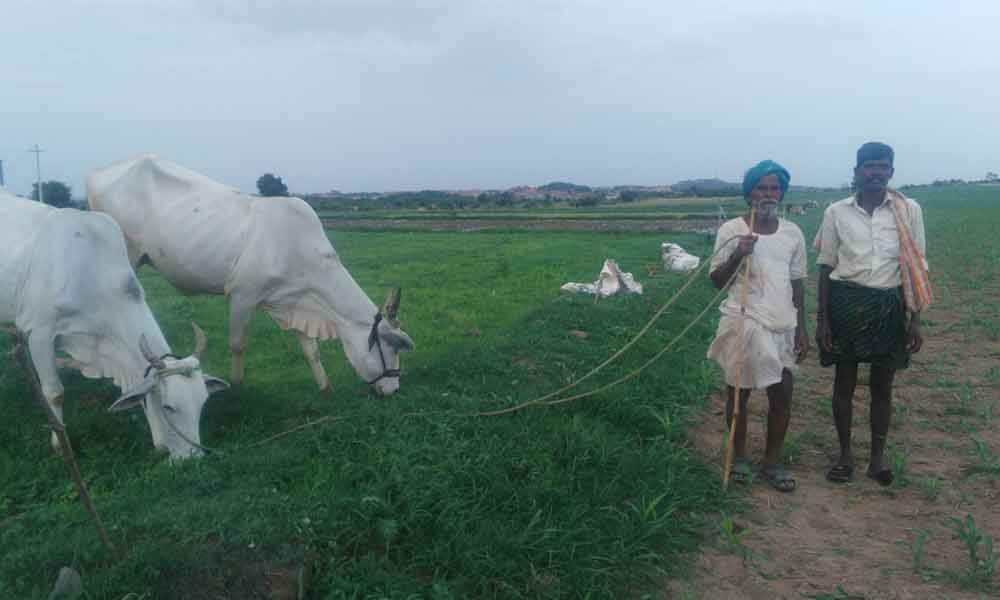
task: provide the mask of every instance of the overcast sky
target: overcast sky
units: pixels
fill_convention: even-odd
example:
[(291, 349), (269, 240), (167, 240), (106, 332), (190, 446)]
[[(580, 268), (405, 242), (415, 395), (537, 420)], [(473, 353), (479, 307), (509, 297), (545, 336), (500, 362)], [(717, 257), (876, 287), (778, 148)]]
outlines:
[(688, 178), (719, 177), (735, 181), (754, 162), (770, 157), (790, 168), (793, 185), (838, 185), (848, 181), (856, 146), (875, 138), (897, 148), (896, 184), (955, 177), (976, 178), (1000, 169), (1000, 2), (989, 0), (676, 2), (665, 0), (325, 0), (0, 0), (0, 153), (10, 190), (27, 194), (36, 174), (31, 145), (41, 145), (42, 178), (67, 181), (80, 197), (87, 172), (139, 153), (154, 153), (246, 191), (254, 191), (257, 176), (274, 171), (296, 192), (505, 187), (561, 180), (591, 185), (662, 184)]

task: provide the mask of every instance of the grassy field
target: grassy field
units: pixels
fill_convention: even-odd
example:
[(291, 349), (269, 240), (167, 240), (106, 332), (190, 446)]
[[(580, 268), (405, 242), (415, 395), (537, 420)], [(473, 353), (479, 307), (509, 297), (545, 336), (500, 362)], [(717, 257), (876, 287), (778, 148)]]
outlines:
[[(89, 599), (230, 598), (296, 598), (300, 585), (306, 598), (609, 598), (655, 596), (664, 577), (683, 574), (686, 557), (716, 529), (707, 518), (739, 507), (739, 497), (719, 494), (717, 466), (698, 462), (685, 435), (690, 421), (718, 380), (715, 369), (702, 358), (717, 317), (714, 310), (670, 353), (640, 377), (597, 396), (557, 407), (529, 409), (504, 417), (470, 417), (468, 413), (512, 406), (579, 378), (629, 339), (684, 281), (677, 275), (646, 276), (645, 265), (657, 264), (661, 234), (626, 235), (588, 232), (503, 233), (332, 232), (331, 237), (349, 270), (377, 302), (394, 284), (403, 286), (402, 322), (417, 344), (416, 352), (405, 356), (403, 390), (387, 400), (369, 395), (335, 344), (324, 345), (324, 359), (336, 392), (332, 403), (318, 395), (294, 339), (260, 315), (252, 324), (246, 386), (209, 401), (202, 422), (202, 443), (220, 450), (200, 460), (172, 466), (154, 455), (142, 415), (111, 415), (104, 410), (117, 395), (113, 386), (66, 373), (66, 421), (94, 499), (124, 556), (120, 559), (103, 550), (48, 439), (46, 428), (24, 378), (9, 358), (0, 365), (0, 390), (6, 417), (0, 424), (0, 598), (45, 598), (61, 565), (80, 570)], [(990, 232), (1000, 216), (998, 189), (970, 186), (911, 190), (926, 208), (932, 268), (946, 271), (943, 294), (965, 294), (963, 322), (971, 328), (1000, 327), (1000, 306), (995, 302), (1000, 255)], [(140, 274), (150, 302), (176, 352), (191, 350), (190, 319), (208, 332), (207, 371), (226, 377), (229, 365), (224, 298), (181, 297), (152, 270)], [(598, 378), (605, 382), (634, 368), (668, 342), (715, 293), (704, 277), (635, 349)], [(593, 281), (604, 257), (613, 257), (647, 287), (644, 295), (601, 300), (559, 292), (565, 281)], [(259, 440), (332, 413), (338, 418), (253, 448)], [(679, 234), (670, 238), (704, 257), (710, 249), (705, 235)], [(799, 219), (810, 240), (820, 216), (816, 211)]]
[[(60, 565), (72, 565), (82, 573), (89, 598), (215, 598), (278, 597), (274, 589), (296, 585), (301, 571), (308, 598), (375, 597), (613, 597), (642, 588), (679, 564), (667, 558), (696, 548), (704, 513), (724, 506), (715, 474), (694, 460), (684, 441), (685, 421), (713, 383), (714, 373), (702, 358), (712, 324), (705, 322), (645, 376), (597, 397), (556, 408), (533, 409), (505, 417), (468, 417), (469, 412), (511, 406), (578, 378), (627, 341), (683, 279), (676, 277), (645, 278), (643, 264), (657, 262), (660, 237), (586, 234), (522, 234), (332, 233), (333, 241), (353, 274), (377, 300), (392, 285), (403, 286), (402, 319), (419, 348), (405, 358), (403, 391), (388, 400), (369, 396), (334, 343), (324, 348), (336, 395), (332, 404), (318, 395), (294, 339), (261, 316), (252, 324), (247, 386), (210, 401), (202, 418), (203, 443), (222, 452), (175, 467), (154, 458), (142, 415), (112, 415), (102, 410), (116, 397), (113, 386), (66, 373), (68, 426), (87, 482), (116, 542), (127, 554), (120, 561), (104, 551), (74, 494), (61, 460), (49, 449), (43, 419), (20, 372), (7, 360), (0, 375), (6, 417), (0, 426), (0, 549), (0, 598), (44, 598)], [(151, 270), (141, 274), (152, 306), (175, 350), (190, 351), (189, 320), (197, 320), (209, 335), (207, 370), (225, 376), (228, 371), (224, 299), (181, 297)], [(613, 257), (646, 284), (645, 295), (594, 301), (558, 291), (564, 281), (593, 281), (604, 257)], [(659, 349), (712, 295), (704, 280), (622, 364), (608, 369), (607, 378), (622, 374)], [(258, 448), (248, 444), (329, 413), (342, 417)], [(677, 240), (703, 253), (708, 242), (701, 236)]]

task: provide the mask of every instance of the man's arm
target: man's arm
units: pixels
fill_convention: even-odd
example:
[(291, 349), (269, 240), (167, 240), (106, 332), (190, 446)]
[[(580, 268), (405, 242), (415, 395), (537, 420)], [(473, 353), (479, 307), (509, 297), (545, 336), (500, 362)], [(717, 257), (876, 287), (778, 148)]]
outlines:
[(710, 278), (717, 289), (723, 289), (730, 281), (742, 262), (743, 257), (752, 254), (756, 240), (756, 236), (750, 235), (740, 236), (737, 246), (728, 260), (710, 273)]
[(906, 350), (911, 353), (915, 353), (919, 352), (922, 346), (923, 342), (921, 324), (921, 312), (911, 312), (907, 340)]
[(828, 303), (830, 282), (830, 278), (833, 268), (825, 264), (820, 264), (817, 293), (817, 320), (816, 341), (820, 349), (824, 350), (828, 352), (832, 350), (832, 338), (828, 318)]
[(797, 322), (795, 336), (795, 344), (796, 362), (800, 362), (805, 359), (808, 354), (809, 348), (809, 342), (806, 323), (804, 303), (805, 293), (804, 279), (796, 279), (791, 281), (793, 305), (795, 306), (797, 315)]

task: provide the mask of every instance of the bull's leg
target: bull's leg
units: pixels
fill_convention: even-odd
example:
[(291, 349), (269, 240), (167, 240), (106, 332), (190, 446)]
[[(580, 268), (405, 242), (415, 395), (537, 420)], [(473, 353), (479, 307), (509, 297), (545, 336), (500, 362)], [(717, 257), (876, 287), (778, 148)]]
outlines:
[[(53, 341), (53, 337), (43, 330), (34, 330), (28, 338), (28, 348), (33, 366), (38, 377), (43, 398), (48, 403), (61, 425), (63, 422), (63, 401), (64, 389), (58, 377)], [(57, 436), (54, 431), (51, 435), (51, 445), (57, 452), (60, 448)], [(27, 377), (34, 377), (29, 371)]]
[(319, 349), (317, 339), (313, 338), (302, 332), (296, 331), (296, 333), (304, 355), (311, 369), (314, 378), (320, 390), (320, 392), (328, 396), (332, 396), (332, 389), (327, 375), (320, 359)]
[(242, 384), (244, 376), (244, 367), (243, 354), (247, 345), (248, 330), (255, 306), (242, 304), (233, 298), (230, 303), (229, 339), (232, 356), (230, 381), (233, 386), (238, 386)]

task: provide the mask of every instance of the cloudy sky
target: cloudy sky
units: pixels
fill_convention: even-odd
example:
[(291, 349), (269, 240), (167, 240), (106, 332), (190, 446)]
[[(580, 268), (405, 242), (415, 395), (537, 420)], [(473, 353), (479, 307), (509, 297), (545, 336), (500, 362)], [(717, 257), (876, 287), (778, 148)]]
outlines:
[(755, 161), (769, 157), (786, 164), (797, 184), (838, 185), (848, 181), (855, 147), (871, 138), (886, 141), (897, 148), (897, 184), (982, 176), (987, 170), (1000, 171), (1000, 1), (920, 0), (700, 2), (663, 0), (155, 0), (0, 0), (0, 150), (10, 190), (26, 194), (36, 174), (31, 145), (41, 145), (42, 178), (67, 181), (82, 196), (85, 173), (138, 153), (154, 153), (249, 192), (264, 171), (281, 175), (293, 192), (505, 187), (561, 180), (593, 185), (670, 183), (685, 178), (714, 177), (736, 180)]

